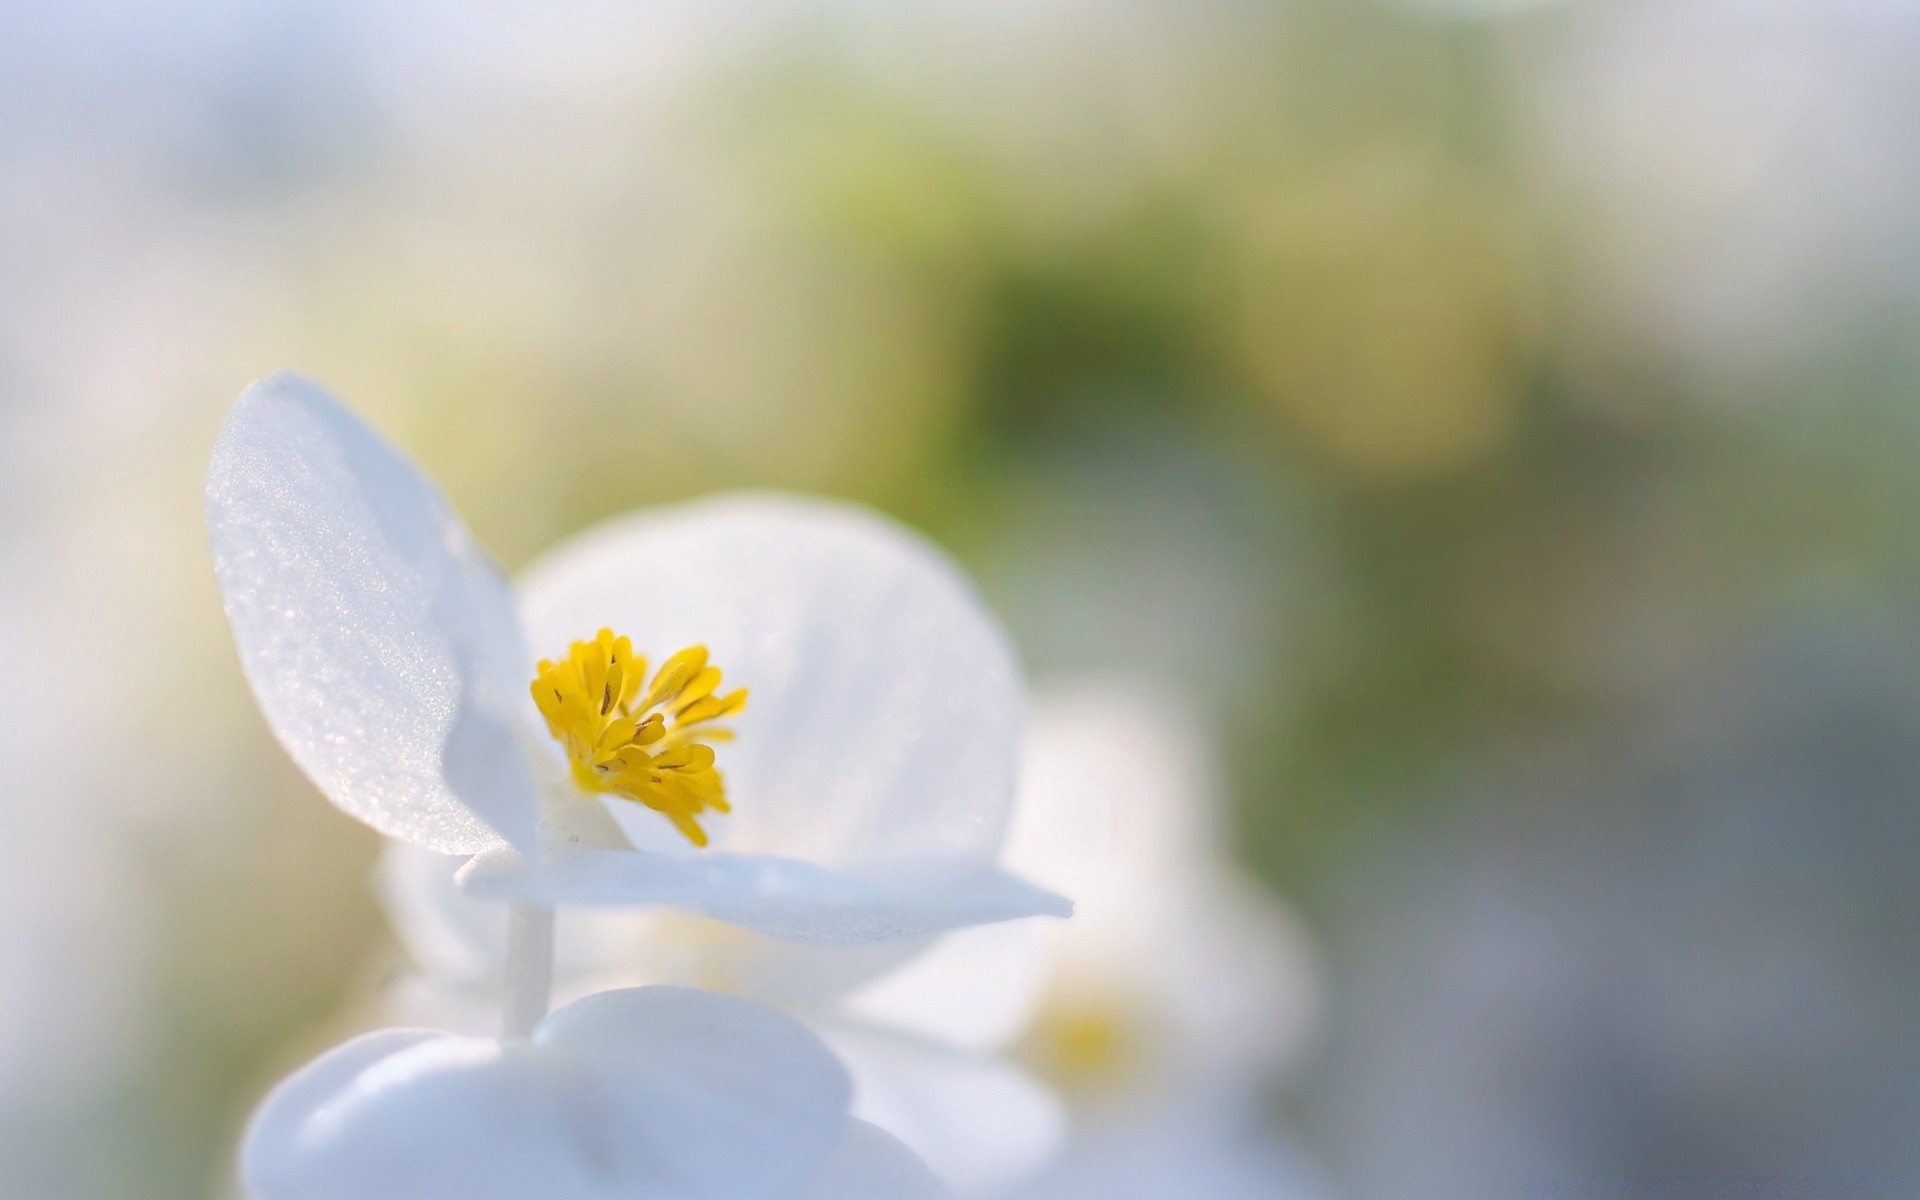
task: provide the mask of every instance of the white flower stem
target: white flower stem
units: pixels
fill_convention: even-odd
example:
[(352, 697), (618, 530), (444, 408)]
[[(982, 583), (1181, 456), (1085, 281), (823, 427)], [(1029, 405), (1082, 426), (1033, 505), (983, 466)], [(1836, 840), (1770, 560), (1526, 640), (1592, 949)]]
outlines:
[(509, 906), (505, 988), (504, 1037), (527, 1038), (549, 1010), (553, 963), (554, 910), (550, 906), (514, 903)]

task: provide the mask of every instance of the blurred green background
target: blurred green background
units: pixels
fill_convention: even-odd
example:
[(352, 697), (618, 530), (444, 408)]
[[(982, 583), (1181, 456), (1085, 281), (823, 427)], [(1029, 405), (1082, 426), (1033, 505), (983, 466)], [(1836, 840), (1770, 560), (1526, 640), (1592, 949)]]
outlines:
[(377, 839), (322, 805), (270, 741), (235, 670), (199, 525), (199, 480), (223, 409), (249, 380), (289, 365), (326, 383), (419, 460), (508, 568), (597, 518), (725, 487), (792, 487), (861, 499), (930, 532), (972, 568), (1039, 676), (1136, 669), (1193, 691), (1226, 742), (1241, 854), (1320, 935), (1329, 969), (1325, 1027), (1274, 1108), (1353, 1197), (1509, 1195), (1515, 1180), (1599, 1173), (1834, 1172), (1920, 1180), (1920, 955), (1915, 493), (1920, 491), (1919, 11), (1875, 0), (993, 2), (482, 5), (14, 3), (0, 3), (0, 403), (10, 779), (0, 817), (0, 1194), (29, 1198), (217, 1195), (238, 1121), (262, 1085), (317, 1047), (387, 937), (365, 885)]

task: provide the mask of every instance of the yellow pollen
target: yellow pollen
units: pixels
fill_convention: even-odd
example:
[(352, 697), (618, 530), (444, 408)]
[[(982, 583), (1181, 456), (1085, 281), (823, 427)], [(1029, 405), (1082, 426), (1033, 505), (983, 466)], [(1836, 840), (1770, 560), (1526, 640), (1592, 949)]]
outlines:
[(732, 740), (733, 731), (716, 723), (739, 713), (746, 706), (747, 689), (720, 694), (721, 671), (709, 664), (705, 646), (691, 646), (669, 657), (648, 682), (646, 657), (634, 655), (630, 639), (602, 628), (593, 641), (575, 641), (562, 662), (541, 661), (530, 689), (553, 737), (565, 747), (575, 781), (585, 790), (622, 796), (663, 814), (695, 846), (705, 847), (709, 841), (697, 818), (705, 811), (730, 812), (711, 744)]

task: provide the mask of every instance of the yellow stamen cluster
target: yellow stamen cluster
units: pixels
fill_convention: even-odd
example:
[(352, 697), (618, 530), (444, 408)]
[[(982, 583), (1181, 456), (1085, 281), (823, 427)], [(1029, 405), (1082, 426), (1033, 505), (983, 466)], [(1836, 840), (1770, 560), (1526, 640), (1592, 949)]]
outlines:
[(622, 796), (661, 813), (697, 847), (709, 842), (697, 819), (704, 811), (730, 812), (711, 743), (732, 740), (732, 730), (713, 724), (743, 711), (748, 696), (744, 687), (720, 696), (721, 670), (709, 665), (705, 646), (691, 646), (669, 657), (647, 683), (647, 659), (635, 656), (630, 639), (602, 628), (594, 640), (574, 642), (561, 662), (541, 661), (531, 691), (552, 735), (565, 746), (575, 781), (586, 790)]

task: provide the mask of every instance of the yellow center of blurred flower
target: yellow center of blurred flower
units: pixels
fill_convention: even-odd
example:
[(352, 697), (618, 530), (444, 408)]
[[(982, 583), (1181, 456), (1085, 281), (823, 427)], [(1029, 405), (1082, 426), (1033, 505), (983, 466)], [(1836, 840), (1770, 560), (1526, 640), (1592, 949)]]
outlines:
[(1140, 1025), (1134, 1015), (1114, 1005), (1085, 1001), (1050, 1004), (1039, 1014), (1029, 1038), (1034, 1066), (1064, 1089), (1080, 1093), (1098, 1093), (1112, 1090), (1131, 1077), (1145, 1052), (1140, 1040)]
[(566, 658), (558, 662), (542, 660), (530, 689), (553, 737), (566, 747), (574, 780), (585, 790), (622, 796), (663, 814), (697, 847), (709, 844), (698, 818), (704, 811), (730, 812), (711, 743), (732, 740), (733, 731), (714, 723), (742, 712), (747, 702), (746, 688), (718, 695), (722, 672), (709, 664), (705, 646), (688, 647), (669, 657), (647, 683), (647, 658), (634, 655), (631, 640), (603, 628), (592, 641), (574, 641)]

